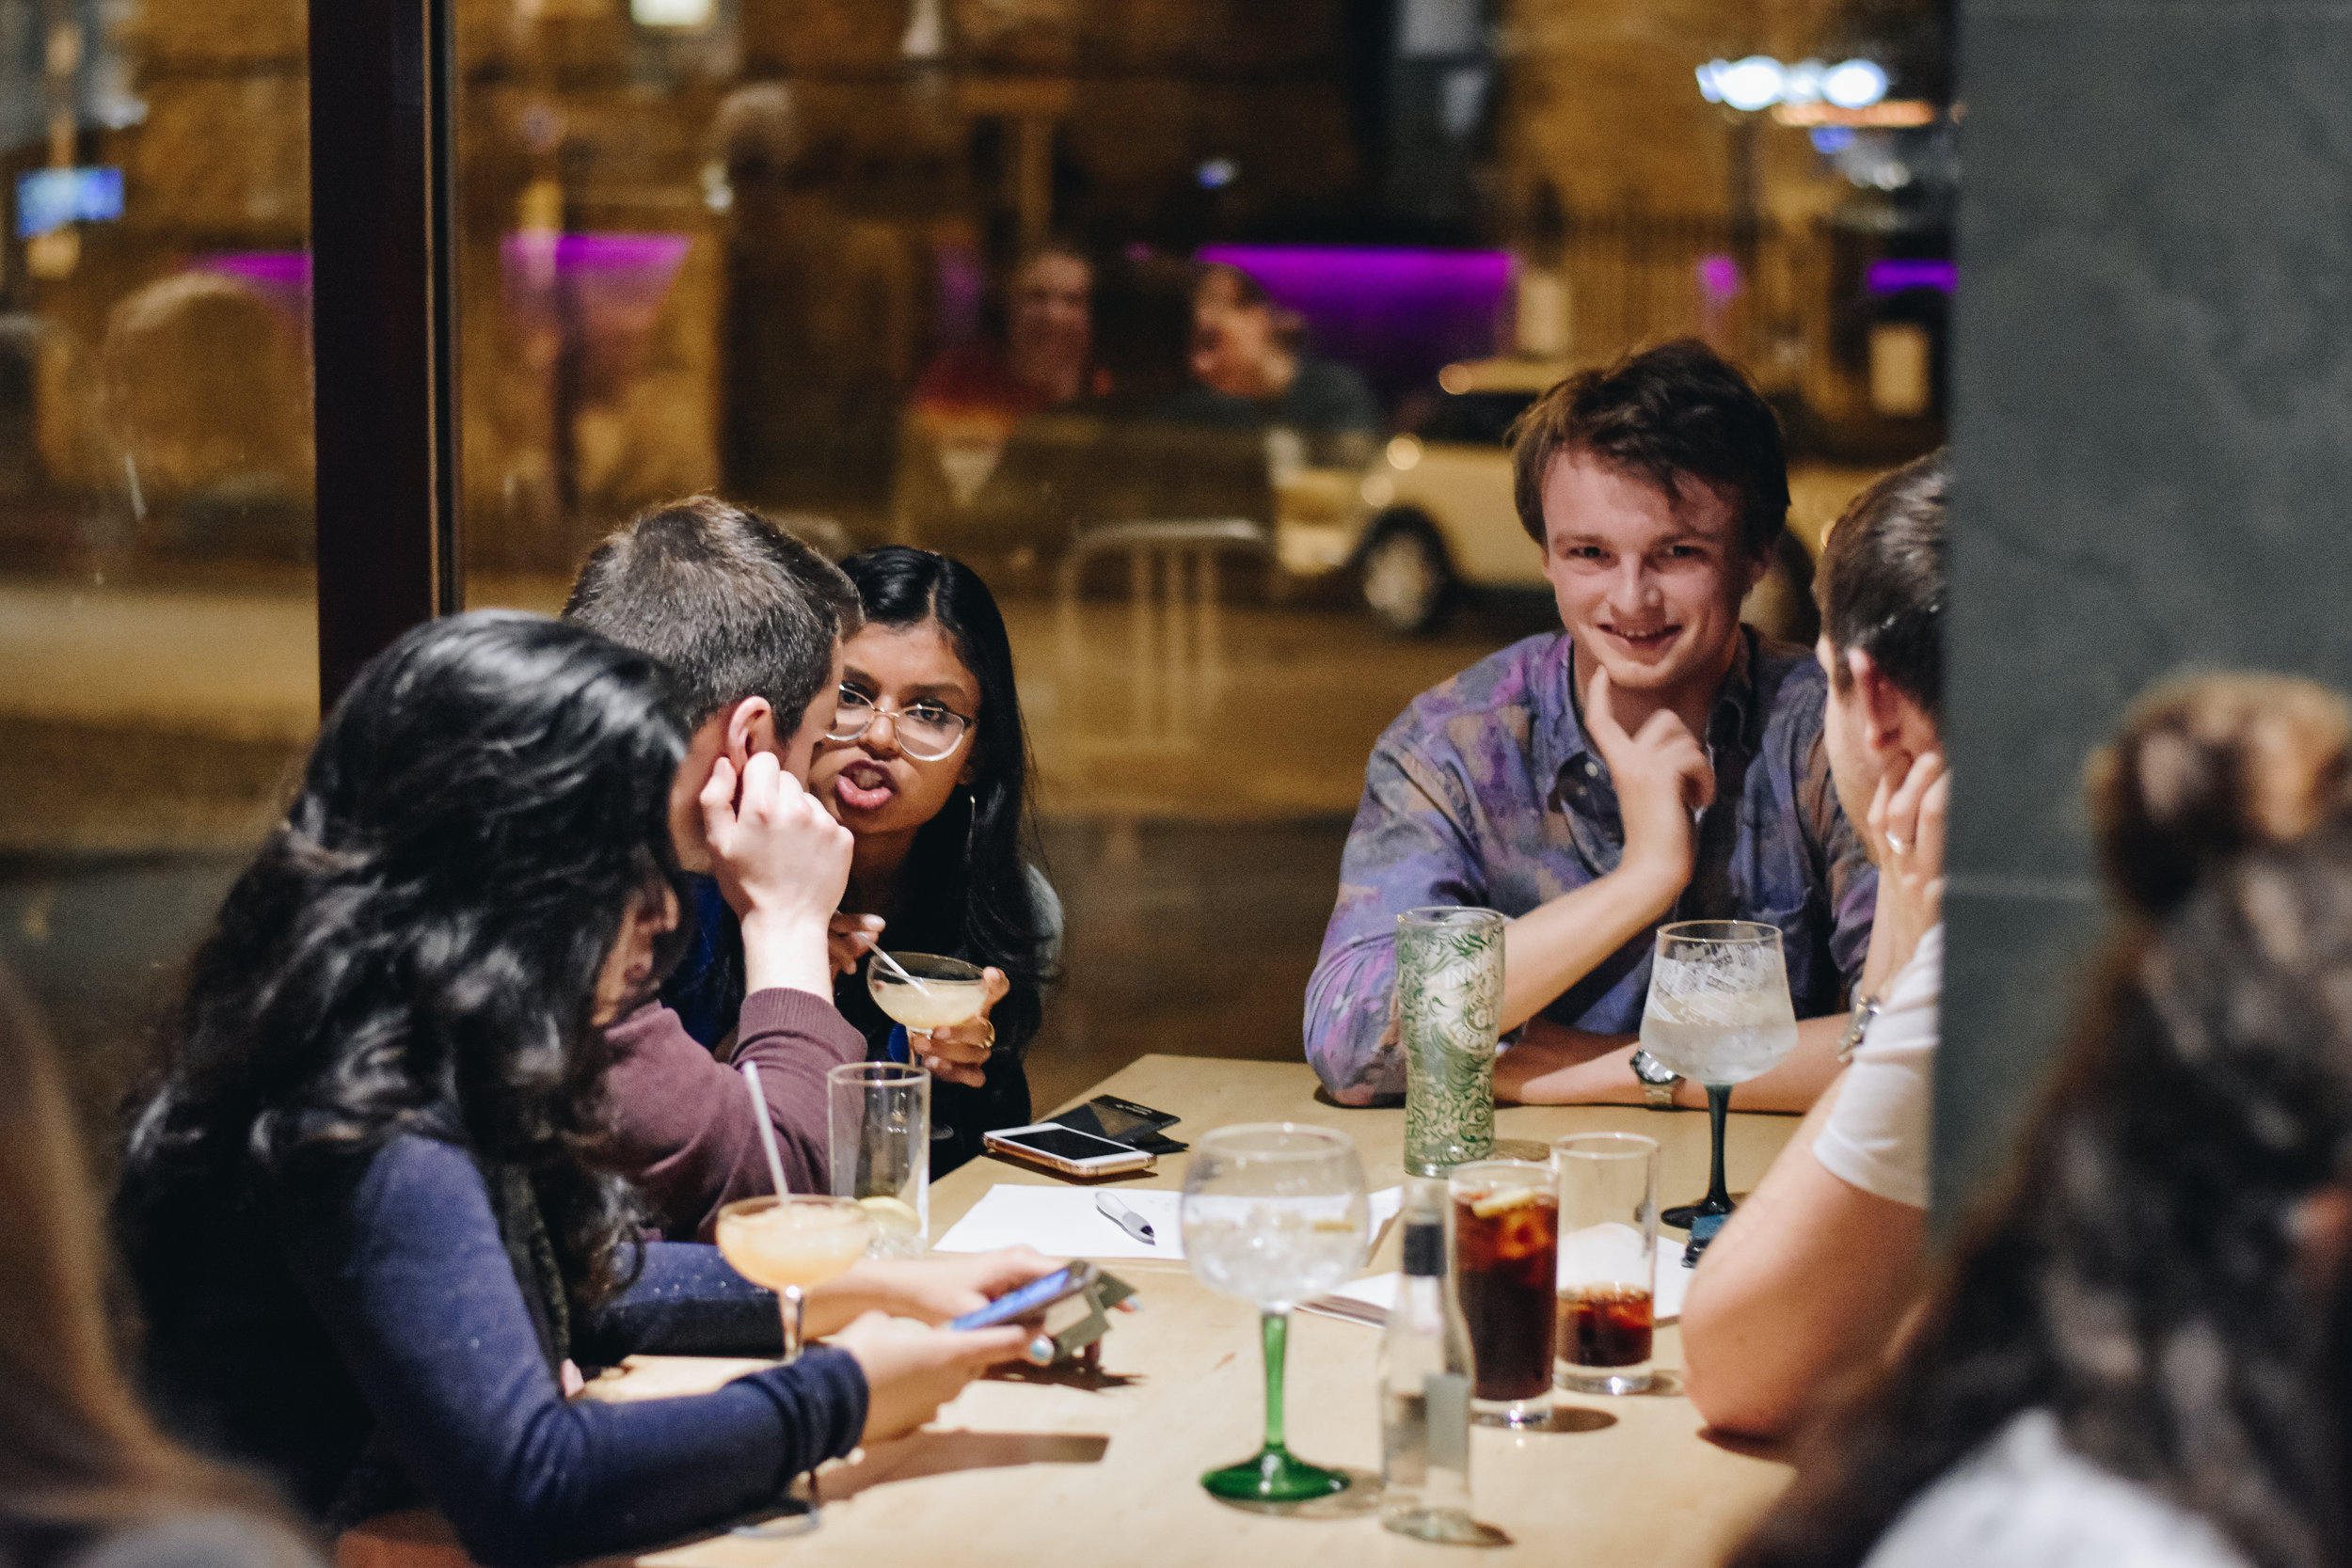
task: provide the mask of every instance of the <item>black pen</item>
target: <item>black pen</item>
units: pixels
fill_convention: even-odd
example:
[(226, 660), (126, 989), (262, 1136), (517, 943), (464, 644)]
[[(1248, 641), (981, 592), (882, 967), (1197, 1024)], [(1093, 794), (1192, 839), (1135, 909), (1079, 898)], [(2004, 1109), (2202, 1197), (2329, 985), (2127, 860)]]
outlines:
[(1157, 1246), (1152, 1227), (1132, 1210), (1108, 1193), (1098, 1193), (1096, 1198), (1097, 1211), (1117, 1224), (1132, 1237), (1149, 1245)]

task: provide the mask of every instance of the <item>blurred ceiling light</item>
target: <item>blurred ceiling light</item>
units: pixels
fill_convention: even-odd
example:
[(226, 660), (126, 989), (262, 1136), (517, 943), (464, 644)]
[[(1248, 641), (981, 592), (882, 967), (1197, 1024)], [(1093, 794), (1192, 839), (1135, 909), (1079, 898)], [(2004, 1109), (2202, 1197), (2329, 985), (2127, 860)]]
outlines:
[(1702, 97), (1743, 112), (1756, 112), (1775, 104), (1810, 105), (1826, 102), (1842, 109), (1866, 109), (1884, 99), (1889, 87), (1889, 73), (1871, 60), (1853, 58), (1831, 66), (1818, 59), (1806, 59), (1791, 65), (1760, 54), (1734, 61), (1713, 59), (1695, 69)]
[(901, 39), (900, 51), (903, 58), (914, 61), (937, 60), (946, 55), (946, 23), (940, 0), (914, 0), (908, 25)]
[(1234, 161), (1225, 158), (1215, 158), (1202, 162), (1196, 170), (1197, 182), (1204, 189), (1216, 190), (1231, 184), (1237, 176), (1238, 168)]
[(1468, 392), (1473, 385), (1473, 378), (1468, 367), (1458, 363), (1446, 365), (1438, 373), (1438, 380), (1440, 388), (1449, 394), (1458, 395)]
[(713, 15), (713, 0), (630, 0), (630, 15), (633, 22), (642, 26), (671, 28), (699, 28), (708, 24)]
[(1400, 471), (1408, 471), (1417, 466), (1422, 455), (1422, 443), (1412, 435), (1399, 435), (1391, 439), (1386, 450), (1389, 465)]
[(1365, 478), (1360, 486), (1360, 495), (1366, 504), (1375, 508), (1387, 506), (1395, 497), (1395, 487), (1392, 480), (1383, 474), (1374, 474)]
[(1779, 100), (1785, 84), (1785, 73), (1780, 62), (1768, 56), (1755, 55), (1717, 68), (1714, 80), (1723, 102), (1732, 108), (1745, 112), (1760, 111)]
[(1820, 96), (1836, 106), (1848, 109), (1867, 108), (1885, 99), (1889, 86), (1888, 72), (1874, 62), (1863, 59), (1850, 59), (1828, 71), (1820, 80)]

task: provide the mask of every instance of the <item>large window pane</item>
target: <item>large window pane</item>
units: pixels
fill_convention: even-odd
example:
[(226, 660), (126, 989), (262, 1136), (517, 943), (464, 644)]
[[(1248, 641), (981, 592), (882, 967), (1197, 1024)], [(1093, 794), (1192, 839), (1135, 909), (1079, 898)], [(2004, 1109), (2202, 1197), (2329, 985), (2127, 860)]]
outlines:
[(85, 1078), (88, 1104), (104, 1108), (133, 1057), (136, 1028), (210, 912), (227, 878), (267, 824), (287, 768), (314, 728), (317, 692), (309, 398), (305, 21), (300, 0), (0, 0), (0, 141), (5, 143), (8, 228), (0, 245), (0, 956), (25, 979)]
[[(1070, 980), (1030, 1062), (1041, 1103), (1144, 1049), (1287, 1055), (1369, 745), (1413, 694), (1551, 618), (1535, 555), (1512, 512), (1504, 436), (1515, 414), (1566, 371), (1675, 334), (1697, 334), (1743, 362), (1782, 409), (1798, 456), (1796, 530), (1806, 546), (1873, 471), (1937, 442), (1953, 177), (1944, 7), (1930, 0), (1822, 0), (1800, 7), (1524, 0), (459, 0), (466, 532), (469, 601), (553, 609), (589, 545), (645, 503), (705, 488), (759, 506), (834, 551), (900, 540), (962, 556), (995, 586), (1016, 642), (1054, 876), (1071, 908)], [(1776, 103), (1735, 109), (1700, 68), (1765, 53), (1795, 68)], [(1804, 61), (1881, 64), (1890, 108), (1827, 108)], [(1801, 550), (1750, 606), (1754, 617), (1809, 640)], [(1260, 386), (1269, 351), (1236, 325), (1261, 288), (1296, 378)], [(1212, 263), (1247, 276), (1201, 287)]]

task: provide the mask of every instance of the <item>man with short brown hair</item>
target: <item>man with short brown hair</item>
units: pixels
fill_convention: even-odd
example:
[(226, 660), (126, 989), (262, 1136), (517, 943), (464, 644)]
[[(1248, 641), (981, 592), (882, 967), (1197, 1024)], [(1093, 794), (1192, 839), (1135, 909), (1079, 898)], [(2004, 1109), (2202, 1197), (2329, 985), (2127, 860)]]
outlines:
[(1770, 566), (1788, 506), (1784, 451), (1773, 413), (1740, 372), (1699, 342), (1672, 343), (1561, 382), (1523, 415), (1513, 440), (1520, 520), (1540, 546), (1565, 631), (1522, 641), (1417, 699), (1378, 740), (1343, 859), (1340, 895), (1306, 999), (1306, 1053), (1334, 1095), (1347, 1104), (1402, 1092), (1406, 1075), (1391, 1008), (1396, 915), (1419, 905), (1486, 906), (1507, 915), (1502, 1031), (1515, 1037), (1497, 1065), (1497, 1093), (1530, 1101), (1699, 1102), (1699, 1093), (1634, 1053), (1657, 927), (1673, 920), (1741, 918), (1780, 927), (1803, 1042), (1795, 1058), (1742, 1091), (1749, 1106), (1803, 1108), (1831, 1075), (1844, 994), (1864, 966), (1876, 882), (1837, 800), (1820, 738), (1825, 676), (1804, 649), (1770, 641), (1740, 624), (1740, 602)]
[(848, 877), (851, 837), (803, 787), (812, 752), (834, 717), (844, 636), (863, 620), (855, 588), (833, 562), (755, 513), (704, 495), (649, 509), (598, 546), (579, 574), (564, 616), (664, 662), (675, 678), (691, 737), (669, 802), (674, 847), (695, 890), (695, 941), (686, 974), (611, 1027), (615, 1156), (644, 1190), (666, 1236), (707, 1240), (722, 1204), (771, 1189), (746, 1086), (735, 1069), (754, 1063), (789, 1181), (796, 1190), (823, 1190), (829, 1181), (826, 1071), (865, 1056), (865, 1039), (832, 1005), (834, 920)]

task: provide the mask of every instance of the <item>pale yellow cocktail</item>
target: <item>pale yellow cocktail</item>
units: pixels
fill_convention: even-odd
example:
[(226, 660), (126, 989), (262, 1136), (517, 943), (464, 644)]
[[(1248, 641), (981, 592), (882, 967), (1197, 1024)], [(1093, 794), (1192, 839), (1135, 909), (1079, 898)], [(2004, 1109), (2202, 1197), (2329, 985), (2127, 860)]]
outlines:
[(743, 1199), (721, 1209), (715, 1237), (723, 1257), (745, 1278), (777, 1291), (782, 1298), (785, 1361), (794, 1360), (801, 1350), (803, 1291), (842, 1275), (865, 1254), (876, 1229), (873, 1214), (856, 1200), (812, 1195)]
[(868, 962), (867, 978), (869, 993), (884, 1014), (912, 1031), (924, 1033), (967, 1022), (979, 1016), (987, 995), (981, 969), (963, 960), (915, 952), (891, 955), (921, 986), (907, 982), (880, 962)]

